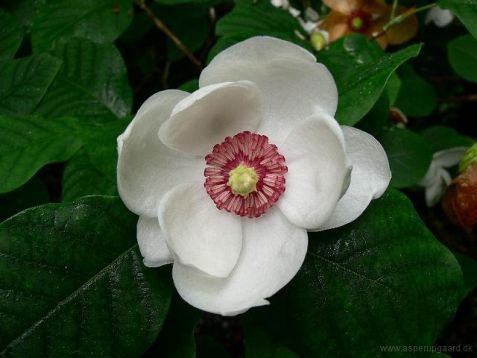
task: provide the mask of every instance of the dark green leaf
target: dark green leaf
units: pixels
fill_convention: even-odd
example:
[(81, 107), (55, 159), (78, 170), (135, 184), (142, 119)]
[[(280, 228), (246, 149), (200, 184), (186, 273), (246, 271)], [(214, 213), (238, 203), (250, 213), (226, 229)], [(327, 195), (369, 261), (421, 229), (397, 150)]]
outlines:
[(426, 139), (432, 148), (433, 152), (456, 147), (469, 147), (476, 142), (475, 140), (469, 137), (463, 135), (459, 133), (455, 130), (451, 128), (442, 126), (433, 126), (425, 129), (421, 132), (422, 136)]
[(165, 5), (169, 5), (190, 4), (201, 4), (211, 6), (221, 3), (227, 2), (231, 2), (231, 0), (155, 0), (156, 3)]
[(67, 42), (74, 37), (80, 37), (85, 38), (97, 43), (111, 43), (126, 29), (130, 22), (132, 17), (132, 5), (130, 0), (104, 0), (100, 1), (92, 0), (48, 0), (40, 9), (38, 16), (33, 25), (32, 30), (32, 42), (34, 52), (38, 52), (49, 51), (59, 44)]
[(413, 45), (392, 54), (383, 54), (375, 44), (363, 39), (360, 35), (352, 35), (331, 46), (330, 50), (320, 53), (318, 60), (326, 65), (333, 74), (338, 87), (339, 99), (336, 117), (341, 124), (355, 125), (373, 106), (379, 98), (384, 89), (389, 78), (400, 65), (411, 58), (417, 56), (420, 50), (421, 45)]
[(25, 183), (45, 164), (64, 161), (70, 158), (81, 146), (81, 142), (75, 132), (75, 123), (70, 119), (58, 119), (54, 120), (35, 117), (23, 118), (11, 118), (0, 115), (0, 193), (8, 192), (19, 187)]
[(3, 7), (16, 17), (19, 22), (26, 28), (29, 30), (33, 23), (36, 18), (39, 8), (45, 4), (46, 0), (2, 0)]
[(406, 73), (400, 76), (401, 84), (399, 95), (395, 104), (399, 109), (408, 116), (415, 117), (424, 117), (429, 115), (433, 112), (437, 105), (437, 95), (433, 86), (416, 73), (410, 65), (406, 68)]
[(23, 36), (23, 31), (19, 22), (14, 16), (0, 9), (0, 60), (13, 58), (21, 43)]
[(195, 329), (201, 317), (201, 311), (194, 308), (185, 302), (175, 293), (172, 300), (170, 309), (162, 330), (157, 340), (147, 353), (145, 357), (182, 358), (196, 358), (196, 352)]
[(57, 73), (61, 65), (61, 61), (48, 55), (44, 54), (3, 62), (0, 65), (0, 114), (17, 115), (29, 114), (41, 100)]
[(180, 89), (184, 91), (189, 92), (191, 93), (195, 91), (199, 88), (199, 84), (198, 79), (194, 79), (182, 84), (179, 88)]
[(461, 36), (448, 43), (448, 55), (449, 61), (454, 71), (461, 77), (469, 81), (477, 82), (477, 40), (469, 35)]
[(197, 353), (196, 358), (209, 358), (211, 357), (216, 358), (230, 358), (231, 356), (229, 352), (225, 348), (223, 344), (216, 339), (210, 336), (202, 335), (196, 336), (196, 343), (197, 341), (196, 347)]
[(72, 39), (63, 47), (57, 50), (55, 54), (63, 59), (63, 67), (36, 110), (39, 114), (56, 117), (71, 115), (96, 117), (100, 116), (123, 117), (130, 113), (132, 99), (132, 95), (127, 76), (127, 70), (119, 52), (114, 46), (109, 44), (99, 45), (86, 40), (78, 39)]
[(251, 37), (261, 35), (265, 35), (279, 38), (293, 42), (305, 48), (311, 49), (309, 44), (298, 36), (297, 32), (302, 34), (304, 33), (297, 20), (290, 15), (287, 11), (276, 8), (268, 1), (239, 0), (231, 12), (218, 21), (216, 28), (216, 33), (219, 37), (218, 41), (209, 54), (209, 61), (218, 53), (230, 46)]
[(111, 357), (116, 356), (139, 356), (156, 337), (165, 318), (169, 306), (171, 289), (170, 282), (144, 266), (136, 242), (136, 217), (127, 211), (117, 197), (87, 197), (76, 202), (65, 204), (49, 204), (22, 212), (0, 225), (0, 291), (0, 308), (2, 320), (0, 327), (0, 355), (20, 357), (71, 356)]
[(463, 273), (465, 286), (466, 290), (470, 291), (477, 287), (477, 260), (473, 258), (466, 255), (460, 254), (455, 254), (456, 257), (461, 267)]
[(287, 348), (279, 344), (268, 332), (256, 327), (253, 324), (247, 325), (245, 321), (244, 329), (246, 358), (299, 358), (300, 356)]
[(462, 274), (454, 256), (434, 238), (419, 218), (408, 199), (398, 192), (391, 190), (380, 199), (374, 201), (361, 217), (353, 223), (337, 229), (311, 234), (307, 256), (303, 266), (290, 285), (273, 297), (269, 307), (256, 309), (247, 314), (248, 319), (265, 328), (284, 344), (305, 357), (373, 357), (387, 357), (389, 353), (382, 352), (382, 346), (430, 346), (453, 313), (463, 295)]
[(65, 202), (75, 200), (86, 195), (117, 195), (117, 186), (115, 178), (112, 179), (94, 165), (93, 166), (92, 160), (84, 150), (81, 150), (67, 162), (63, 173), (62, 188), (62, 201)]
[(477, 39), (477, 23), (475, 20), (477, 17), (477, 0), (440, 0), (437, 2), (440, 7), (451, 10), (462, 22), (473, 36)]
[(430, 146), (423, 137), (409, 130), (403, 129), (395, 128), (385, 132), (378, 138), (387, 153), (392, 173), (391, 185), (400, 188), (412, 186), (418, 183), (426, 173), (428, 169), (432, 159), (433, 152)]

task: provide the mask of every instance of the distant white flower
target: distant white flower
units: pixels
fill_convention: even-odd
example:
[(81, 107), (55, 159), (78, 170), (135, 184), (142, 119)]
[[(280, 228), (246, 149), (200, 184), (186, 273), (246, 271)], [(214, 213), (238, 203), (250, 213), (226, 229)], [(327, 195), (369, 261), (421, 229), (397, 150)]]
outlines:
[(128, 208), (140, 216), (137, 231), (138, 244), (147, 266), (154, 267), (173, 262), (173, 281), (180, 295), (192, 305), (206, 311), (227, 315), (239, 314), (252, 307), (269, 304), (267, 299), (289, 282), (300, 268), (306, 255), (308, 239), (307, 230), (317, 231), (341, 226), (357, 219), (373, 199), (382, 195), (388, 185), (391, 173), (384, 149), (372, 136), (355, 128), (339, 125), (333, 117), (337, 107), (337, 89), (330, 72), (307, 51), (288, 42), (268, 37), (255, 37), (230, 47), (215, 57), (200, 75), (198, 90), (191, 94), (177, 90), (167, 90), (155, 94), (143, 104), (126, 130), (118, 139), (118, 192)]
[(425, 197), (427, 206), (431, 207), (437, 204), (444, 194), (452, 179), (449, 173), (445, 168), (450, 168), (458, 164), (467, 149), (466, 147), (458, 147), (442, 150), (434, 153), (431, 164), (426, 174), (419, 184), (421, 186), (425, 188)]
[(432, 22), (438, 27), (444, 27), (448, 25), (453, 21), (454, 17), (454, 16), (451, 11), (446, 9), (442, 9), (439, 7), (435, 6), (428, 11), (426, 15), (425, 21), (426, 25)]

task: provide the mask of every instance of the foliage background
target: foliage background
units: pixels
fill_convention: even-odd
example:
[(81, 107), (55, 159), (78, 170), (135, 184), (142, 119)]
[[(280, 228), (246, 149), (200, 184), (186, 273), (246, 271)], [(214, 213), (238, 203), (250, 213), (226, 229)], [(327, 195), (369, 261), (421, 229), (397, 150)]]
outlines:
[[(218, 52), (237, 42), (259, 34), (282, 38), (314, 51), (300, 24), (287, 12), (263, 0), (160, 0), (134, 3), (130, 0), (3, 0), (0, 11), (0, 196), (0, 259), (0, 356), (154, 356), (177, 357), (210, 356), (291, 357), (342, 356), (365, 357), (385, 355), (380, 346), (471, 345), (474, 353), (448, 355), (469, 357), (477, 355), (477, 239), (449, 223), (439, 206), (427, 209), (422, 190), (417, 185), (428, 169), (436, 150), (472, 144), (477, 136), (475, 123), (477, 85), (477, 1), (439, 0), (439, 5), (450, 8), (459, 18), (443, 29), (424, 24), (424, 14), (419, 14), (419, 33), (410, 43), (382, 51), (377, 44), (356, 33), (340, 40), (314, 55), (334, 74), (340, 94), (337, 118), (342, 124), (355, 125), (375, 135), (388, 153), (393, 174), (392, 187), (353, 224), (325, 233), (311, 234), (309, 254), (299, 275), (271, 300), (271, 307), (254, 309), (235, 319), (204, 314), (184, 303), (173, 290), (169, 267), (153, 270), (144, 268), (135, 239), (135, 219), (116, 196), (116, 140), (143, 101), (155, 92), (171, 87), (195, 91), (199, 72)], [(410, 120), (404, 129), (389, 119), (390, 107), (398, 107)], [(316, 0), (292, 2), (300, 10), (309, 5), (322, 12), (325, 7)], [(188, 57), (165, 33), (164, 24), (190, 52)], [(404, 5), (424, 6), (428, 1), (405, 1)]]

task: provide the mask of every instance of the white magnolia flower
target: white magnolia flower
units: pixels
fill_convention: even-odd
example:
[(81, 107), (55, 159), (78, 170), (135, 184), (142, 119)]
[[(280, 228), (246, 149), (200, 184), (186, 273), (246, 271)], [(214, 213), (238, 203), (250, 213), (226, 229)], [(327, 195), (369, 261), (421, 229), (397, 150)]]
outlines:
[(425, 23), (428, 24), (432, 22), (438, 27), (444, 27), (448, 25), (453, 21), (454, 17), (454, 16), (451, 11), (446, 9), (442, 9), (438, 6), (434, 6), (427, 12), (425, 20)]
[(467, 147), (457, 147), (453, 148), (447, 149), (434, 153), (431, 164), (426, 174), (419, 184), (421, 186), (425, 188), (425, 195), (426, 205), (429, 207), (436, 205), (440, 200), (444, 194), (452, 179), (449, 173), (445, 168), (450, 168), (458, 164), (460, 160), (466, 151)]
[(383, 194), (390, 179), (390, 170), (384, 150), (372, 136), (351, 127), (340, 127), (333, 117), (337, 107), (337, 88), (330, 73), (311, 53), (291, 43), (268, 37), (255, 37), (233, 46), (218, 55), (201, 74), (199, 81), (200, 88), (192, 94), (178, 90), (166, 90), (155, 94), (144, 103), (127, 129), (118, 139), (118, 186), (121, 197), (130, 210), (140, 215), (137, 232), (139, 246), (146, 265), (152, 268), (173, 262), (173, 281), (180, 295), (192, 305), (203, 310), (224, 315), (235, 315), (252, 307), (268, 304), (267, 299), (290, 281), (302, 265), (307, 249), (307, 230), (321, 230), (337, 227), (353, 221), (363, 212), (371, 200)]

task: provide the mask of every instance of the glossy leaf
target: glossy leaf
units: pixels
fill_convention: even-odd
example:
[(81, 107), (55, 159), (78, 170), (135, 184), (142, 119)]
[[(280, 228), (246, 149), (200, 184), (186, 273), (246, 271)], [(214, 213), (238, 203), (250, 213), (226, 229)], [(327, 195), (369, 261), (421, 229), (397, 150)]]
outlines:
[(406, 61), (413, 57), (417, 56), (420, 50), (420, 45), (413, 45), (394, 53), (384, 55), (375, 44), (371, 43), (357, 34), (346, 38), (331, 46), (330, 50), (319, 54), (318, 61), (324, 63), (332, 73), (337, 84), (339, 96), (338, 107), (336, 118), (341, 124), (354, 125), (372, 108), (379, 98), (385, 87), (388, 80), (397, 68)]
[(468, 35), (461, 36), (448, 43), (448, 55), (449, 61), (454, 71), (461, 77), (472, 82), (477, 82), (477, 69), (476, 65), (477, 61), (477, 39)]
[(18, 20), (12, 15), (0, 9), (0, 60), (13, 58), (20, 45), (23, 38), (23, 30)]
[(409, 66), (405, 66), (406, 70), (400, 77), (401, 85), (398, 97), (395, 106), (408, 116), (413, 117), (424, 117), (429, 115), (434, 111), (437, 106), (437, 95), (436, 91), (432, 85), (419, 75)]
[(430, 146), (431, 146), (433, 151), (436, 152), (441, 150), (446, 149), (457, 147), (469, 147), (476, 142), (475, 140), (467, 136), (461, 134), (455, 130), (451, 128), (443, 126), (432, 126), (423, 130), (421, 134), (427, 141)]
[(58, 72), (61, 65), (60, 60), (45, 54), (2, 62), (0, 68), (0, 114), (15, 115), (23, 115), (31, 113), (35, 107), (40, 101), (49, 87)]
[(38, 16), (33, 25), (32, 30), (32, 43), (34, 52), (43, 52), (54, 48), (60, 44), (66, 42), (75, 37), (80, 37), (85, 38), (97, 43), (111, 43), (126, 29), (130, 22), (132, 17), (132, 2), (129, 0), (104, 0), (100, 1), (92, 0), (50, 0), (40, 7)]
[(36, 110), (39, 114), (56, 117), (64, 116), (89, 117), (123, 117), (130, 113), (132, 101), (132, 93), (128, 82), (126, 67), (119, 52), (114, 46), (109, 44), (99, 45), (83, 39), (72, 39), (64, 46), (58, 49), (54, 54), (63, 60), (63, 67)]
[(410, 187), (418, 183), (423, 177), (427, 171), (431, 162), (433, 152), (430, 146), (423, 137), (409, 130), (403, 129), (396, 128), (386, 131), (378, 138), (387, 153), (392, 173), (391, 185), (400, 188)]
[(139, 356), (156, 337), (165, 318), (169, 306), (171, 289), (169, 281), (155, 271), (145, 268), (138, 250), (135, 237), (136, 217), (127, 211), (117, 197), (88, 197), (70, 204), (50, 204), (28, 210), (4, 222), (0, 226), (0, 311), (2, 322), (0, 326), (0, 355), (23, 357), (62, 356)]
[(219, 38), (216, 44), (209, 53), (208, 59), (210, 60), (218, 53), (230, 46), (241, 41), (254, 36), (265, 35), (279, 38), (296, 43), (301, 46), (311, 50), (310, 44), (299, 37), (296, 33), (304, 33), (297, 20), (286, 11), (276, 8), (268, 1), (239, 0), (231, 12), (218, 21), (216, 28), (216, 33)]
[(466, 27), (471, 34), (477, 39), (477, 23), (475, 20), (477, 17), (477, 0), (440, 0), (437, 2), (440, 7), (451, 10), (462, 22)]
[(8, 192), (17, 188), (25, 183), (45, 164), (64, 161), (70, 158), (81, 146), (81, 141), (75, 133), (75, 122), (67, 118), (53, 120), (36, 117), (20, 118), (15, 118), (0, 116), (0, 193)]
[(158, 338), (152, 347), (148, 351), (144, 357), (186, 358), (196, 358), (196, 346), (195, 331), (201, 317), (201, 312), (188, 304), (175, 294), (172, 299), (171, 306), (163, 328)]
[(289, 286), (271, 298), (271, 306), (254, 310), (245, 315), (259, 327), (263, 327), (281, 342), (305, 357), (348, 357), (351, 351), (353, 357), (387, 357), (382, 346), (430, 346), (454, 312), (463, 294), (462, 274), (455, 258), (445, 247), (436, 240), (421, 221), (408, 200), (399, 192), (390, 190), (380, 199), (373, 201), (363, 215), (352, 224), (333, 230), (310, 234), (308, 253), (304, 265)]
[(72, 157), (66, 164), (63, 174), (62, 183), (62, 201), (65, 202), (71, 201), (87, 195), (117, 195), (117, 186), (115, 178), (112, 179), (94, 165), (91, 158), (84, 150), (80, 150), (77, 154)]

